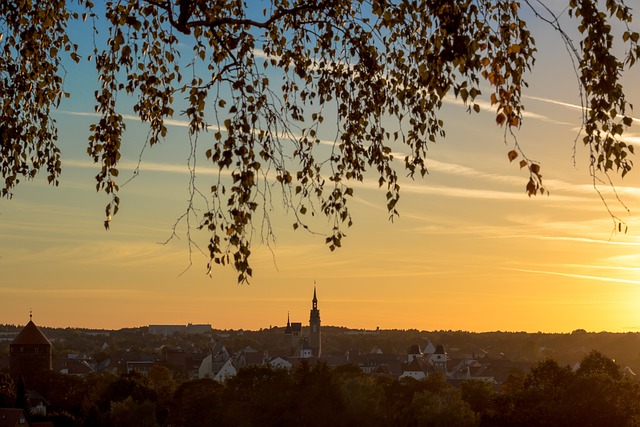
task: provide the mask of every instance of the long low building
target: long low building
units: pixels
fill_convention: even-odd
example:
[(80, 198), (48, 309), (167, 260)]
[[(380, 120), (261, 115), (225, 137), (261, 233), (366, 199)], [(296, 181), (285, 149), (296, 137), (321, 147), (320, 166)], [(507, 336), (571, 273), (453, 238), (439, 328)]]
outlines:
[(175, 333), (190, 334), (200, 334), (209, 333), (213, 330), (210, 324), (193, 324), (189, 323), (188, 325), (149, 325), (148, 329), (148, 333), (154, 335), (158, 335), (169, 336)]

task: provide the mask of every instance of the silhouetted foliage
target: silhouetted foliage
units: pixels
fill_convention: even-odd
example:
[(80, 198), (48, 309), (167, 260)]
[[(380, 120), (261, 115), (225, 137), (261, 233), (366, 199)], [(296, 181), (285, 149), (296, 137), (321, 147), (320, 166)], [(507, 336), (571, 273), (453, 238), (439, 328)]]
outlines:
[(477, 425), (477, 417), (467, 402), (462, 400), (460, 390), (450, 387), (446, 387), (434, 392), (425, 390), (415, 394), (411, 402), (411, 409), (415, 426), (444, 427), (473, 427)]
[(463, 381), (460, 385), (461, 395), (462, 399), (469, 404), (470, 408), (475, 412), (480, 413), (490, 408), (492, 399), (495, 397), (494, 385), (488, 381), (476, 379), (471, 379)]
[(14, 406), (16, 399), (16, 391), (14, 382), (9, 373), (0, 372), (0, 407), (4, 407), (6, 408)]
[(598, 352), (591, 352), (582, 359), (581, 368), (574, 372), (571, 368), (559, 366), (555, 361), (549, 359), (541, 362), (531, 369), (524, 382), (524, 386), (521, 390), (513, 389), (502, 393), (494, 402), (494, 409), (484, 417), (482, 425), (493, 426), (511, 426), (516, 425), (539, 426), (565, 426), (569, 425), (592, 426), (612, 425), (621, 426), (636, 426), (640, 417), (640, 385), (637, 380), (622, 376), (618, 367), (615, 363)]
[[(87, 390), (86, 395), (52, 387), (47, 391), (67, 395), (64, 399), (53, 396), (50, 408), (57, 417), (56, 425), (107, 426), (172, 426), (176, 427), (205, 426), (341, 426), (364, 425), (375, 427), (454, 426), (541, 426), (614, 426), (626, 427), (637, 426), (640, 419), (640, 381), (622, 373), (618, 366), (604, 354), (594, 351), (584, 356), (578, 369), (574, 370), (551, 359), (540, 361), (522, 378), (515, 375), (496, 392), (491, 383), (479, 380), (464, 380), (458, 389), (449, 384), (441, 374), (433, 374), (419, 381), (411, 378), (398, 379), (366, 374), (349, 365), (333, 369), (324, 364), (302, 360), (290, 371), (263, 366), (241, 367), (237, 375), (220, 384), (210, 379), (190, 380), (180, 383), (168, 400), (168, 412), (162, 417), (158, 417), (160, 402), (167, 399), (148, 385), (158, 381), (145, 379), (138, 374), (128, 374), (117, 377), (96, 374), (72, 380), (79, 382), (73, 388)], [(66, 412), (55, 402), (65, 402), (69, 408), (83, 408), (83, 412)], [(57, 380), (48, 382), (64, 388), (64, 382)], [(163, 374), (158, 378), (169, 378)]]
[(63, 374), (53, 371), (42, 371), (32, 379), (33, 384), (29, 386), (30, 389), (36, 390), (44, 396), (46, 396), (49, 403), (51, 412), (63, 413), (78, 418), (82, 417), (83, 412), (82, 405), (87, 392), (86, 383), (82, 378), (76, 376)]
[(133, 372), (128, 374), (122, 375), (108, 385), (97, 404), (103, 413), (109, 411), (113, 402), (119, 402), (131, 397), (134, 403), (141, 404), (147, 401), (152, 402), (157, 402), (157, 393), (149, 387), (146, 379), (139, 373)]
[(220, 418), (225, 426), (250, 426), (254, 425), (269, 426), (293, 426), (297, 425), (295, 402), (295, 391), (292, 379), (288, 372), (284, 370), (274, 370), (268, 367), (248, 367), (240, 370), (237, 375), (226, 382), (224, 395), (225, 409)]
[(209, 378), (194, 380), (187, 381), (178, 386), (174, 394), (168, 420), (168, 424), (180, 427), (185, 427), (197, 425), (205, 425), (209, 426), (220, 425), (220, 420), (223, 413), (222, 396), (223, 390), (223, 385)]
[(137, 402), (130, 396), (125, 399), (120, 401), (112, 401), (110, 407), (110, 424), (114, 427), (157, 427), (156, 414), (156, 406), (153, 402), (146, 400), (142, 402)]
[(608, 358), (601, 353), (595, 350), (593, 350), (582, 359), (576, 373), (578, 376), (585, 377), (596, 375), (602, 375), (607, 376), (615, 380), (619, 380), (622, 376), (619, 366), (612, 359)]
[[(91, 0), (0, 1), (0, 100), (0, 170), (4, 182), (0, 193), (8, 198), (21, 179), (31, 179), (43, 168), (50, 183), (58, 185), (62, 163), (53, 111), (67, 94), (63, 85), (67, 67), (84, 60), (94, 61), (99, 82), (95, 95), (96, 122), (89, 129), (87, 153), (98, 165), (96, 189), (109, 195), (104, 224), (107, 229), (120, 206), (120, 166), (125, 120), (117, 100), (126, 94), (134, 99), (133, 112), (150, 127), (146, 144), (153, 147), (167, 136), (167, 125), (181, 97), (185, 105), (181, 112), (188, 122), (190, 184), (188, 205), (179, 220), (197, 224), (209, 234), (209, 270), (220, 264), (235, 267), (240, 283), (251, 277), (251, 242), (257, 227), (267, 241), (274, 237), (269, 216), (274, 201), (292, 212), (294, 229), (316, 227), (311, 216), (325, 216), (330, 220), (324, 239), (330, 250), (340, 247), (345, 231), (352, 223), (348, 202), (354, 195), (353, 181), (363, 181), (367, 173), (383, 189), (390, 218), (395, 218), (400, 194), (399, 174), (425, 176), (427, 146), (446, 135), (440, 112), (446, 96), (455, 95), (470, 112), (480, 112), (481, 86), (486, 86), (497, 124), (504, 127), (509, 161), (517, 160), (528, 175), (525, 190), (529, 196), (545, 192), (539, 165), (526, 156), (514, 132), (523, 122), (525, 75), (533, 66), (536, 48), (520, 8), (521, 3), (556, 30), (574, 64), (582, 107), (582, 140), (590, 152), (588, 167), (596, 185), (596, 174), (614, 172), (624, 176), (632, 169), (633, 146), (621, 139), (632, 120), (621, 82), (621, 73), (636, 63), (639, 34), (629, 29), (632, 13), (622, 0), (571, 0), (564, 11), (580, 34), (577, 43), (570, 39), (556, 15), (541, 2), (530, 0), (445, 1), (325, 0), (318, 2), (270, 0), (260, 6), (239, 0), (136, 0), (108, 1), (96, 8)], [(203, 155), (219, 174), (200, 189), (196, 184), (196, 160)], [(84, 37), (93, 41), (85, 55), (70, 37), (68, 26), (87, 19)], [(393, 162), (395, 145), (403, 152), (400, 168)], [(332, 135), (325, 136), (324, 121), (333, 123)], [(614, 34), (615, 23), (622, 27), (621, 34)]]

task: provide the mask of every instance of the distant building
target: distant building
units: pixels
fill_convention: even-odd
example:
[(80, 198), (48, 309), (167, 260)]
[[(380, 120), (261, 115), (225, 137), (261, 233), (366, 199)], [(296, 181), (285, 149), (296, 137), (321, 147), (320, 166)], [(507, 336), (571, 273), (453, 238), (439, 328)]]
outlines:
[(268, 363), (269, 366), (274, 369), (282, 369), (289, 370), (292, 368), (292, 364), (287, 360), (283, 358), (278, 356), (271, 359)]
[(421, 358), (414, 358), (407, 364), (403, 367), (403, 371), (399, 378), (402, 379), (408, 377), (418, 380), (424, 379), (428, 376), (433, 372), (433, 368), (429, 365), (427, 361), (420, 357)]
[(188, 325), (149, 325), (148, 329), (148, 333), (154, 335), (172, 336), (175, 333), (189, 334), (188, 335), (209, 333), (213, 330), (210, 324), (193, 324), (189, 323)]
[(242, 350), (235, 355), (235, 361), (239, 367), (249, 366), (264, 365), (265, 357), (263, 353), (258, 351), (251, 347), (247, 346)]
[(230, 355), (225, 346), (221, 342), (216, 342), (209, 353), (202, 361), (198, 371), (198, 378), (211, 378), (216, 381), (223, 382), (227, 379), (235, 375), (237, 372)]
[(310, 311), (310, 317), (309, 324), (310, 328), (309, 339), (309, 346), (311, 347), (312, 355), (315, 357), (321, 357), (321, 327), (320, 312), (318, 309), (318, 302), (316, 294), (316, 289), (314, 285), (314, 292), (312, 302), (312, 308)]
[(212, 332), (212, 328), (211, 324), (193, 324), (189, 323), (186, 327), (186, 334), (190, 335), (197, 334), (203, 334), (210, 333)]
[(26, 385), (29, 386), (36, 377), (43, 371), (52, 370), (52, 344), (34, 323), (30, 314), (30, 320), (18, 335), (14, 339), (10, 345), (10, 373), (15, 382), (22, 376)]
[(306, 337), (304, 340), (303, 338), (302, 344), (300, 347), (300, 349), (298, 357), (302, 359), (307, 359), (313, 357), (313, 348), (310, 346), (309, 341)]
[(444, 349), (443, 345), (438, 344), (434, 353), (429, 360), (430, 364), (433, 366), (434, 370), (442, 373), (446, 375), (447, 371), (447, 361), (448, 359), (447, 354)]
[(300, 322), (291, 323), (289, 314), (288, 312), (287, 322), (287, 326), (285, 327), (284, 338), (284, 343), (289, 349), (290, 355), (299, 347), (301, 336), (301, 331), (302, 327)]
[(289, 313), (287, 319), (287, 325), (284, 332), (285, 344), (289, 346), (289, 352), (291, 356), (308, 358), (309, 357), (321, 357), (321, 327), (320, 312), (318, 308), (318, 302), (317, 297), (316, 288), (314, 285), (314, 292), (312, 302), (312, 308), (310, 312), (309, 329), (309, 336), (302, 337), (302, 322), (290, 322)]
[(0, 332), (0, 342), (5, 341), (13, 341), (18, 334), (18, 332)]
[(83, 376), (95, 371), (95, 366), (96, 366), (91, 358), (83, 354), (67, 354), (66, 357), (59, 357), (55, 362), (55, 370), (61, 373), (69, 375)]
[(418, 358), (422, 358), (423, 354), (421, 350), (419, 345), (415, 344), (410, 346), (407, 353), (407, 363), (411, 363), (414, 359)]

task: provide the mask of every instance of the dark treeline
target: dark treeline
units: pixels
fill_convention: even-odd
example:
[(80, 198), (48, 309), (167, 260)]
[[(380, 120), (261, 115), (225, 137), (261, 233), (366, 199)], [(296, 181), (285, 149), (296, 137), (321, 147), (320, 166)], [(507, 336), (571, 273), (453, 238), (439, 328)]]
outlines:
[[(551, 359), (539, 362), (527, 374), (514, 372), (498, 391), (491, 383), (480, 380), (466, 380), (453, 388), (441, 375), (433, 375), (420, 381), (363, 374), (359, 368), (347, 365), (332, 369), (326, 365), (303, 362), (290, 371), (259, 366), (244, 368), (223, 384), (207, 379), (176, 382), (168, 368), (155, 366), (146, 378), (136, 373), (118, 376), (104, 374), (76, 377), (50, 372), (39, 377), (38, 384), (31, 385), (49, 399), (49, 418), (58, 426), (289, 426), (560, 426), (640, 426), (640, 383), (633, 377), (624, 375), (616, 363), (596, 350), (582, 359), (579, 369), (574, 370)], [(13, 384), (6, 374), (0, 376), (0, 407), (22, 405), (24, 389)]]

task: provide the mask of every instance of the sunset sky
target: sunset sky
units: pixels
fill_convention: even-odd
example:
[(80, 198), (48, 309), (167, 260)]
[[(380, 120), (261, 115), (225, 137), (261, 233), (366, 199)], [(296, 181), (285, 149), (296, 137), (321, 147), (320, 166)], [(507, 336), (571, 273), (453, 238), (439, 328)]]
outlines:
[[(194, 251), (191, 268), (185, 237), (161, 244), (170, 237), (173, 224), (186, 208), (189, 155), (185, 117), (174, 116), (165, 143), (146, 151), (139, 176), (121, 189), (121, 207), (108, 232), (102, 226), (106, 195), (94, 191), (98, 169), (86, 155), (88, 128), (95, 118), (92, 95), (96, 85), (93, 65), (69, 66), (66, 80), (71, 96), (56, 112), (64, 164), (60, 187), (48, 187), (45, 175), (17, 187), (12, 200), (0, 199), (0, 323), (26, 324), (31, 308), (37, 325), (60, 327), (118, 328), (159, 324), (211, 323), (214, 328), (252, 329), (285, 325), (288, 311), (292, 320), (307, 324), (315, 282), (323, 324), (356, 328), (492, 331), (569, 332), (580, 327), (589, 331), (640, 331), (640, 170), (633, 170), (626, 178), (614, 180), (619, 195), (631, 213), (613, 198), (607, 184), (599, 187), (613, 212), (629, 225), (627, 234), (612, 234), (613, 221), (592, 185), (588, 172), (586, 150), (578, 144), (574, 166), (573, 152), (580, 119), (578, 87), (560, 37), (532, 17), (528, 21), (540, 50), (525, 98), (527, 113), (518, 137), (528, 156), (541, 163), (544, 182), (551, 195), (528, 198), (525, 190), (528, 174), (509, 162), (502, 129), (495, 125), (494, 113), (487, 104), (480, 114), (468, 115), (462, 105), (451, 98), (442, 111), (448, 138), (430, 147), (429, 175), (422, 179), (401, 181), (400, 217), (389, 223), (384, 190), (378, 190), (376, 180), (352, 184), (355, 191), (351, 206), (354, 222), (341, 249), (330, 253), (322, 237), (292, 228), (294, 218), (275, 204), (272, 214), (277, 241), (272, 251), (255, 238), (252, 259), (254, 273), (250, 285), (237, 285), (235, 272), (229, 268), (215, 270), (212, 279), (206, 275), (207, 257)], [(148, 128), (133, 118), (128, 119), (121, 170), (122, 182), (132, 175)], [(640, 67), (625, 76), (627, 100), (640, 106)], [(208, 189), (211, 172), (204, 166), (198, 173), (198, 185)], [(636, 120), (626, 140), (640, 144), (640, 120)], [(129, 114), (131, 101), (123, 98), (123, 114)], [(206, 234), (195, 234), (206, 248)]]

